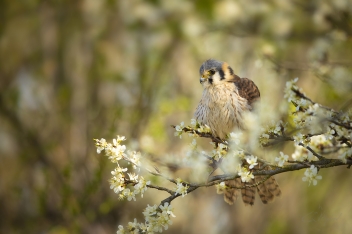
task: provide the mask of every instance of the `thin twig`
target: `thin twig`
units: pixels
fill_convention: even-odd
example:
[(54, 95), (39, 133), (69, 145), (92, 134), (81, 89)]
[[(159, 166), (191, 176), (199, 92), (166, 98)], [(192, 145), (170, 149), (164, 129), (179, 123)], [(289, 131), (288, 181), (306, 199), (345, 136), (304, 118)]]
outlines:
[(332, 119), (327, 120), (330, 121), (330, 122), (345, 128), (348, 129), (352, 129), (352, 126), (349, 126), (345, 124), (338, 122)]
[(175, 191), (168, 189), (167, 188), (154, 185), (146, 185), (147, 187), (159, 190), (165, 191), (169, 193), (171, 195), (175, 194)]
[(321, 155), (320, 155), (314, 151), (311, 147), (305, 145), (301, 142), (300, 141), (299, 145), (307, 149), (308, 150), (315, 156), (320, 160), (326, 160), (326, 158)]

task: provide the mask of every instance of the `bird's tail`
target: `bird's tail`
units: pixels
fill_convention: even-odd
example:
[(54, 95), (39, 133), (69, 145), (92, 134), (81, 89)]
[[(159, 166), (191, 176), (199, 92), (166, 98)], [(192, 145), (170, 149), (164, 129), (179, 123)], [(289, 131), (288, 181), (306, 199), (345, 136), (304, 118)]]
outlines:
[[(281, 191), (277, 182), (274, 177), (267, 178), (264, 176), (256, 176), (254, 180), (246, 183), (242, 182), (240, 178), (237, 178), (233, 180), (227, 181), (225, 183), (228, 188), (224, 192), (224, 201), (231, 205), (236, 201), (238, 197), (241, 191), (243, 202), (247, 205), (253, 205), (255, 200), (255, 194), (256, 190), (257, 190), (261, 200), (264, 204), (271, 202), (277, 197), (281, 195)], [(235, 189), (239, 187), (241, 189)]]

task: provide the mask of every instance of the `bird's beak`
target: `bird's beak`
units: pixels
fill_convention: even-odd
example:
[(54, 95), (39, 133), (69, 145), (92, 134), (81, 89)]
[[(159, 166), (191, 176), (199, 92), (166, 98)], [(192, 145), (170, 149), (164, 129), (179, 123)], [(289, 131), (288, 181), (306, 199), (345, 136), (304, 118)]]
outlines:
[(206, 78), (201, 77), (200, 80), (200, 82), (201, 84), (206, 81)]

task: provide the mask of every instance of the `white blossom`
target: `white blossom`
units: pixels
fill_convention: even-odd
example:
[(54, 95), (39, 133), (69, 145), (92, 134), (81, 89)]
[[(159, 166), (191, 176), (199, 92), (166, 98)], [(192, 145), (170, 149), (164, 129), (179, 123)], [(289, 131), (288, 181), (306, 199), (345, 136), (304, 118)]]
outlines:
[(135, 201), (136, 201), (135, 194), (134, 192), (127, 188), (125, 189), (124, 189), (122, 193), (123, 193), (124, 197), (126, 197), (128, 201), (134, 200)]
[(125, 172), (129, 169), (125, 168), (121, 168), (119, 164), (118, 167), (115, 168), (114, 171), (111, 171), (112, 176), (113, 175), (117, 175), (121, 173)]
[(178, 137), (182, 138), (182, 135), (184, 126), (184, 122), (181, 122), (180, 125), (176, 125), (175, 130), (177, 131), (173, 134), (176, 136), (180, 136)]
[(298, 89), (298, 87), (296, 85), (297, 80), (298, 82), (298, 78), (296, 78), (290, 81), (286, 82), (285, 94), (284, 98), (288, 100), (288, 102), (290, 102), (295, 99), (295, 93), (291, 90), (294, 89)]
[(280, 152), (280, 156), (275, 158), (276, 163), (277, 161), (278, 166), (282, 167), (287, 160), (288, 160), (289, 156), (284, 154), (283, 152)]
[(304, 143), (305, 139), (306, 139), (304, 135), (301, 133), (299, 133), (293, 136), (294, 141), (298, 144), (299, 143)]
[(183, 183), (177, 183), (177, 186), (176, 190), (175, 195), (180, 194), (182, 195), (183, 198), (186, 194), (187, 196), (187, 191), (189, 187), (188, 185), (183, 185)]
[(261, 130), (264, 132), (262, 135), (262, 137), (269, 139), (269, 135), (264, 133), (266, 132), (269, 133), (276, 135), (280, 135), (281, 133), (282, 128), (284, 125), (282, 121), (280, 119), (280, 121), (276, 123), (274, 122), (271, 123), (271, 125), (267, 126), (266, 129)]
[(301, 98), (295, 101), (295, 102), (297, 106), (296, 107), (296, 111), (298, 111), (301, 109), (299, 108), (306, 109), (310, 106), (310, 104), (312, 103), (307, 100), (303, 98)]
[(306, 112), (308, 113), (306, 114), (310, 114), (312, 115), (317, 113), (320, 107), (319, 108), (319, 104), (315, 103), (314, 105), (310, 105), (308, 108)]
[(106, 149), (106, 154), (109, 158), (112, 161), (110, 162), (116, 163), (124, 157), (125, 155), (124, 151), (126, 150), (126, 146), (124, 145), (116, 145), (116, 147), (114, 147), (110, 144)]
[(326, 138), (330, 140), (332, 140), (334, 138), (335, 130), (333, 129), (334, 125), (330, 125), (327, 132), (325, 134)]
[(162, 229), (163, 227), (166, 231), (168, 228), (168, 226), (172, 224), (172, 220), (170, 218), (169, 214), (166, 212), (162, 212), (157, 214), (158, 215), (157, 222), (156, 220), (157, 225), (154, 226), (154, 230), (159, 232), (163, 230)]
[(322, 178), (322, 176), (321, 175), (317, 175), (317, 167), (316, 167), (313, 165), (311, 165), (311, 167), (307, 169), (306, 170), (304, 174), (304, 177), (302, 179), (303, 181), (307, 181), (309, 184), (309, 186), (312, 182), (314, 186), (317, 184), (317, 180), (321, 180)]
[[(124, 190), (125, 188), (125, 182), (124, 175), (121, 173), (117, 173), (109, 180), (110, 184), (110, 189), (113, 189), (115, 193), (118, 193)], [(112, 173), (115, 172), (114, 170)]]
[(123, 234), (127, 233), (123, 226), (121, 225), (118, 226), (118, 231), (115, 233), (119, 234)]
[(293, 122), (295, 127), (298, 128), (304, 128), (306, 126), (307, 122), (307, 116), (305, 112), (298, 112), (293, 115)]
[(107, 143), (105, 139), (103, 138), (99, 139), (101, 140), (95, 139), (96, 144), (95, 142), (95, 144), (97, 148), (97, 153), (99, 154), (107, 147)]
[(219, 144), (218, 145), (217, 149), (212, 151), (213, 157), (216, 161), (219, 161), (223, 156), (227, 154), (227, 145), (221, 143)]
[(257, 157), (256, 157), (252, 155), (248, 156), (245, 157), (245, 158), (247, 162), (249, 165), (249, 169), (253, 169), (256, 165), (258, 165), (257, 161)]
[(142, 212), (144, 216), (146, 221), (150, 223), (155, 215), (156, 215), (157, 211), (157, 207), (158, 209), (157, 205), (152, 206), (148, 206), (150, 205), (148, 204), (145, 210)]
[(134, 173), (126, 173), (128, 174), (131, 181), (136, 182), (138, 181), (138, 175), (137, 175)]
[(147, 233), (149, 226), (147, 223), (140, 223), (138, 224), (139, 234), (140, 232), (143, 233)]
[[(261, 145), (265, 145), (269, 142), (270, 136), (270, 135), (265, 132), (263, 133), (259, 136), (259, 141)], [(265, 131), (265, 129), (261, 129), (264, 131)]]
[(132, 151), (127, 152), (129, 153), (129, 154), (128, 158), (131, 163), (133, 164), (133, 168), (135, 169), (140, 166), (141, 162), (140, 161), (141, 157), (141, 153), (140, 152)]
[(337, 135), (338, 136), (342, 137), (343, 136), (348, 136), (349, 134), (348, 130), (345, 128), (341, 126), (335, 126), (335, 131)]
[(133, 231), (132, 233), (134, 233), (138, 234), (138, 228), (139, 224), (138, 224), (136, 219), (134, 219), (134, 222), (129, 222), (127, 227), (130, 232), (130, 234), (132, 230)]
[(173, 214), (173, 209), (171, 205), (171, 203), (170, 205), (167, 201), (166, 203), (163, 204), (165, 205), (160, 205), (159, 207), (163, 213), (164, 212), (165, 212), (169, 215), (173, 217), (177, 217)]
[(120, 136), (118, 134), (116, 140), (117, 144), (120, 144), (121, 142), (126, 140), (126, 137), (124, 136)]

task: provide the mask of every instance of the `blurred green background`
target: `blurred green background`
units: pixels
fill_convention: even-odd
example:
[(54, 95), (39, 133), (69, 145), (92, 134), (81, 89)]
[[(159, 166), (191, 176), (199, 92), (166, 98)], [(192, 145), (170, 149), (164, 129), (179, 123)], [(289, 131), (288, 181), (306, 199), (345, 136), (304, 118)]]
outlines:
[[(119, 224), (125, 225), (135, 217), (141, 222), (141, 213), (147, 204), (158, 204), (167, 194), (149, 189), (145, 197), (134, 202), (118, 201), (108, 182), (113, 165), (103, 156), (96, 153), (93, 138), (113, 138), (118, 134), (128, 137), (128, 147), (140, 150), (158, 158), (181, 155), (190, 142), (188, 138), (179, 140), (173, 136), (174, 130), (169, 126), (184, 121), (189, 124), (202, 91), (199, 81), (198, 68), (205, 59), (212, 58), (228, 62), (239, 76), (252, 78), (261, 90), (262, 98), (269, 103), (273, 112), (282, 108), (283, 91), (286, 81), (296, 77), (300, 78), (298, 85), (314, 100), (337, 110), (350, 108), (352, 97), (352, 0), (287, 0), (236, 0), (197, 0), (193, 1), (179, 0), (125, 0), (46, 0), (1, 0), (0, 5), (0, 228), (0, 233), (115, 233)], [(173, 202), (175, 217), (168, 233), (348, 233), (352, 231), (351, 214), (352, 178), (351, 172), (343, 167), (321, 170), (322, 179), (317, 186), (309, 186), (301, 181), (303, 171), (281, 174), (276, 177), (283, 191), (281, 198), (268, 205), (262, 205), (258, 200), (253, 207), (245, 207), (241, 202), (229, 207), (213, 188), (201, 189)], [(288, 147), (282, 150), (290, 155), (293, 149)]]

